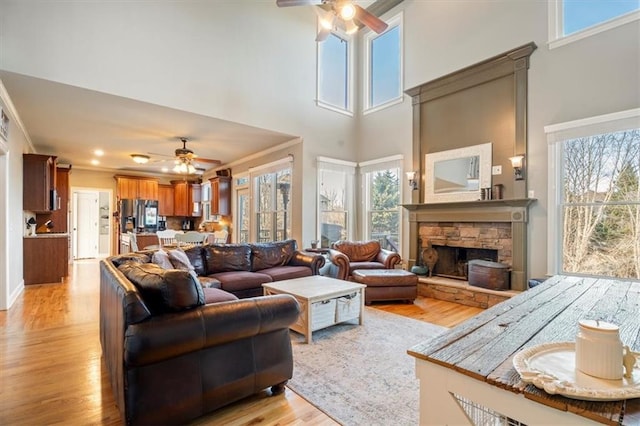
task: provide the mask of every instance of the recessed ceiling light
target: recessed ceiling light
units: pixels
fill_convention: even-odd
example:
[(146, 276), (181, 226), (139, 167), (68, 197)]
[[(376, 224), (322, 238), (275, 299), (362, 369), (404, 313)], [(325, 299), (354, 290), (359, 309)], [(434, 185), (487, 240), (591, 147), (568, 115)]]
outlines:
[(131, 154), (131, 157), (135, 163), (142, 164), (143, 164), (147, 163), (150, 159), (150, 157), (146, 155), (138, 154)]
[(98, 165), (101, 163), (96, 159), (92, 159), (91, 162), (92, 165)]
[(163, 173), (166, 173), (170, 170), (166, 167), (162, 167), (161, 170)]
[(102, 156), (104, 155), (104, 151), (100, 149), (96, 149), (94, 152), (95, 155), (98, 156)]

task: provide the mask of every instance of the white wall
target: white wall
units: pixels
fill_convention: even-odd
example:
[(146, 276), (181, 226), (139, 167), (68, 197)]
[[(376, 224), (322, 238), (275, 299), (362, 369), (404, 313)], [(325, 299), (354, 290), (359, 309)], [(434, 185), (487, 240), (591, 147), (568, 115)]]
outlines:
[(5, 310), (9, 308), (22, 291), (24, 287), (23, 272), (23, 230), (26, 225), (23, 221), (23, 185), (22, 174), (23, 166), (22, 157), (23, 151), (28, 152), (29, 142), (20, 125), (19, 117), (13, 108), (12, 103), (0, 79), (0, 104), (10, 120), (9, 129), (9, 137), (5, 145), (7, 151), (5, 155), (0, 154), (0, 310)]
[[(412, 117), (410, 100), (371, 115), (350, 117), (315, 107), (315, 15), (310, 7), (277, 8), (274, 1), (158, 2), (36, 2), (0, 1), (3, 17), (0, 64), (7, 70), (300, 136), (303, 140), (302, 241), (315, 237), (316, 203), (315, 156), (320, 155), (354, 161), (364, 161), (395, 154), (404, 154), (406, 170), (411, 168)], [(410, 88), (532, 41), (539, 46), (532, 56), (529, 77), (529, 130), (528, 175), (537, 177), (527, 182), (538, 200), (531, 210), (529, 251), (530, 275), (540, 275), (546, 272), (547, 149), (543, 125), (633, 108), (640, 106), (639, 25), (637, 21), (550, 51), (546, 46), (547, 28), (547, 2), (530, 0), (489, 0), (429, 1), (405, 0), (396, 10), (404, 9), (405, 88)], [(407, 190), (403, 197), (408, 203), (410, 195)]]

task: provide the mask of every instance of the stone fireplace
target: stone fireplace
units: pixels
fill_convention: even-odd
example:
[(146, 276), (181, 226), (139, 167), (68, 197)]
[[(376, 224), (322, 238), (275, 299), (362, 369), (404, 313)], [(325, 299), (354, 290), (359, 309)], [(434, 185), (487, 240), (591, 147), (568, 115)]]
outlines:
[(403, 205), (409, 210), (410, 238), (409, 266), (416, 264), (420, 258), (422, 250), (429, 242), (438, 252), (438, 261), (434, 269), (436, 274), (450, 278), (465, 279), (464, 265), (470, 260), (478, 259), (495, 261), (509, 265), (511, 269), (511, 290), (526, 291), (527, 264), (527, 208), (534, 199), (499, 200)]

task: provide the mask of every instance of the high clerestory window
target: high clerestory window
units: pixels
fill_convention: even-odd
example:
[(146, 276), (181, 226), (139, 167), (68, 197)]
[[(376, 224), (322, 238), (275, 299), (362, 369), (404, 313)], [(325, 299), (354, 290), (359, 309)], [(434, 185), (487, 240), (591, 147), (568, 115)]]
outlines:
[(353, 58), (351, 37), (332, 32), (325, 41), (317, 43), (317, 105), (326, 108), (352, 116)]
[(364, 37), (364, 76), (363, 99), (364, 103), (363, 112), (366, 114), (397, 103), (401, 102), (403, 98), (403, 59), (402, 55), (403, 49), (402, 24), (404, 15), (400, 14), (387, 21), (389, 26), (385, 32), (379, 35), (370, 30)]
[(549, 47), (554, 48), (636, 20), (640, 20), (640, 0), (550, 0), (548, 4), (549, 26)]

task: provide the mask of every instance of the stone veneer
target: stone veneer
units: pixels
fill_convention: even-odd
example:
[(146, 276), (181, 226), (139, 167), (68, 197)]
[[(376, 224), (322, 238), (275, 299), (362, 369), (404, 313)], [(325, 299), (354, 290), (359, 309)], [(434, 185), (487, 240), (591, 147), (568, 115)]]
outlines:
[(425, 248), (429, 242), (433, 245), (468, 248), (488, 249), (497, 250), (498, 254), (498, 261), (505, 264), (512, 265), (512, 245), (511, 224), (504, 222), (424, 222), (418, 224), (418, 235), (422, 245), (419, 249)]
[(519, 293), (515, 291), (498, 291), (477, 287), (470, 286), (468, 282), (440, 277), (420, 277), (418, 285), (418, 295), (435, 299), (458, 303), (463, 305), (481, 308), (488, 308), (510, 298)]

